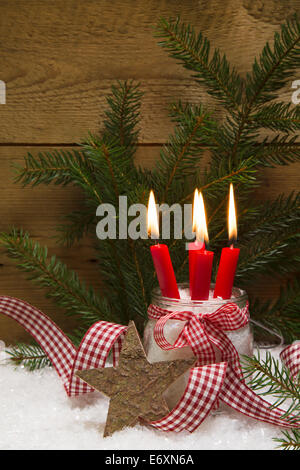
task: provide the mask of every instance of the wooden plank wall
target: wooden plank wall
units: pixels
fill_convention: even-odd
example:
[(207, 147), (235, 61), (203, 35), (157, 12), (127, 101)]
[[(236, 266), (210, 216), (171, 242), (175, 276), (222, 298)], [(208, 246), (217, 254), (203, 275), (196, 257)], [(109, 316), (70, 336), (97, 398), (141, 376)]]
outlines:
[[(281, 22), (296, 11), (300, 13), (300, 0), (270, 0), (266, 1), (234, 0), (134, 0), (0, 0), (0, 79), (6, 83), (6, 105), (0, 105), (0, 230), (6, 230), (12, 225), (28, 230), (35, 239), (49, 246), (50, 253), (55, 253), (82, 277), (97, 287), (99, 278), (90, 239), (86, 239), (70, 250), (57, 246), (53, 240), (54, 228), (62, 216), (81, 204), (81, 195), (75, 189), (54, 187), (22, 188), (14, 183), (10, 165), (21, 162), (28, 151), (33, 153), (50, 148), (73, 147), (90, 131), (96, 131), (100, 128), (106, 96), (112, 83), (119, 79), (134, 79), (140, 82), (145, 95), (143, 100), (140, 144), (137, 157), (139, 164), (151, 166), (172, 128), (167, 115), (168, 104), (180, 98), (185, 101), (204, 102), (215, 112), (219, 112), (202, 88), (195, 85), (188, 72), (178, 65), (157, 45), (152, 28), (160, 17), (181, 15), (182, 19), (191, 23), (211, 40), (213, 45), (221, 49), (242, 74), (249, 71), (253, 60), (267, 40), (271, 41)], [(2, 294), (19, 297), (36, 305), (66, 329), (72, 326), (72, 321), (68, 319), (17, 271), (13, 263), (0, 251), (0, 290)], [(279, 192), (288, 192), (298, 187), (300, 164), (269, 171), (264, 174), (265, 188), (257, 195), (261, 198), (275, 197)], [(0, 338), (9, 343), (30, 338), (12, 321), (0, 316)], [(269, 296), (278, 290), (278, 285), (269, 279), (257, 288), (262, 296)], [(280, 98), (291, 100), (291, 91), (289, 85)]]

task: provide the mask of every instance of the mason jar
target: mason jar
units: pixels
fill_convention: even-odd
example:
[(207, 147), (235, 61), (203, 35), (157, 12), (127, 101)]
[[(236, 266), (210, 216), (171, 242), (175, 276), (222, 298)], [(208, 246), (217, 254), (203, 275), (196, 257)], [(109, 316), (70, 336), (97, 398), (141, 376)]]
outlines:
[[(211, 285), (210, 294), (210, 299), (201, 301), (197, 300), (191, 300), (189, 288), (188, 284), (178, 284), (180, 299), (175, 299), (162, 296), (159, 288), (154, 289), (152, 296), (152, 304), (170, 311), (189, 311), (194, 313), (195, 315), (200, 314), (212, 313), (221, 307), (229, 303), (234, 303), (240, 308), (244, 308), (248, 302), (248, 297), (245, 291), (236, 287), (233, 288), (231, 298), (227, 299), (213, 298), (214, 284)], [(145, 327), (143, 341), (146, 354), (149, 362), (169, 361), (179, 359), (184, 359), (193, 357), (193, 352), (189, 346), (178, 349), (164, 350), (159, 347), (154, 338), (154, 328), (157, 320), (153, 319), (149, 319)], [(253, 356), (253, 336), (249, 321), (246, 326), (234, 331), (224, 332), (233, 344), (240, 355)], [(171, 385), (166, 392), (165, 397), (170, 409), (174, 408), (182, 396), (188, 381), (189, 371), (188, 371)], [(168, 320), (165, 325), (164, 330), (164, 334), (168, 342), (172, 344), (176, 341), (186, 322), (178, 320)], [(221, 357), (219, 350), (213, 345), (216, 357), (216, 362), (221, 362)]]

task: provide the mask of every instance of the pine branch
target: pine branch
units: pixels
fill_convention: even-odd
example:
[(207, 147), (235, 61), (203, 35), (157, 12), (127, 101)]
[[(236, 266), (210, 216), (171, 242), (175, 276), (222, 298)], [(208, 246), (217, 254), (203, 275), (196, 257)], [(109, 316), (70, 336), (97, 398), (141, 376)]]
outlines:
[(241, 248), (241, 254), (235, 278), (244, 284), (252, 279), (257, 279), (258, 275), (266, 274), (276, 276), (282, 276), (290, 272), (296, 272), (300, 259), (299, 234), (299, 228), (293, 227), (284, 234), (267, 234), (263, 239), (260, 234), (252, 238), (251, 245), (242, 241), (238, 244)]
[(252, 74), (247, 74), (246, 87), (245, 91), (248, 102), (245, 115), (249, 116), (251, 110), (254, 106), (258, 106), (276, 98), (276, 92), (283, 87), (287, 80), (291, 78), (294, 71), (299, 66), (300, 42), (300, 24), (295, 14), (293, 19), (282, 25), (280, 33), (275, 33), (273, 50), (267, 42), (259, 58), (255, 60), (252, 70)]
[[(300, 395), (299, 382), (300, 376), (295, 380), (291, 375), (287, 368), (277, 360), (276, 361), (268, 351), (264, 360), (262, 360), (258, 351), (257, 356), (249, 357), (244, 355), (242, 365), (244, 373), (244, 377), (248, 379), (247, 383), (253, 390), (264, 396), (271, 396), (276, 399), (270, 408), (275, 408), (285, 406), (286, 410), (281, 418), (289, 419), (292, 424), (292, 422), (299, 419), (300, 407)], [(280, 449), (287, 450), (298, 450), (300, 447), (300, 431), (296, 429), (294, 430), (283, 430), (281, 438), (274, 438), (274, 441), (278, 443)]]
[(279, 443), (279, 444), (278, 448), (282, 450), (300, 450), (300, 431), (296, 429), (292, 429), (294, 430), (286, 431), (282, 431), (282, 438), (274, 438), (273, 440)]
[[(102, 140), (94, 136), (90, 136), (84, 147), (87, 154), (97, 170), (97, 177), (104, 188), (109, 188), (104, 193), (105, 200), (109, 202), (113, 202), (117, 207), (120, 194), (136, 192), (136, 185), (141, 172), (136, 171), (133, 161), (133, 156), (136, 146), (138, 131), (135, 130), (139, 119), (140, 99), (142, 95), (132, 83), (125, 82), (124, 86), (119, 83), (119, 87), (113, 87), (113, 98), (108, 98), (108, 103), (110, 106), (110, 110), (106, 112), (107, 119), (105, 123), (106, 132)], [(140, 286), (140, 293), (144, 304), (142, 309), (140, 306), (136, 309), (143, 317), (147, 307), (147, 302), (144, 281), (141, 272), (141, 268), (134, 241), (129, 238), (128, 242), (132, 260), (127, 262), (127, 269), (134, 272), (137, 280)], [(118, 262), (120, 277), (121, 277), (122, 303), (128, 296), (126, 285), (126, 280), (127, 274), (121, 267), (121, 263)], [(130, 318), (129, 305), (126, 301), (126, 309), (128, 317)], [(114, 250), (113, 257), (115, 259), (118, 252)], [(110, 181), (110, 186), (106, 186), (108, 181)], [(137, 304), (135, 298), (133, 304)]]
[(299, 312), (300, 308), (300, 282), (296, 279), (287, 281), (287, 285), (281, 288), (280, 293), (277, 299), (273, 299), (262, 303), (259, 299), (252, 300), (250, 304), (250, 309), (252, 317), (258, 319), (267, 326), (271, 325), (280, 331), (283, 335), (286, 342), (289, 343), (299, 338), (300, 334)]
[(92, 287), (87, 287), (79, 281), (77, 274), (73, 271), (68, 270), (66, 266), (54, 256), (48, 258), (48, 251), (46, 247), (41, 247), (38, 242), (33, 242), (27, 233), (13, 229), (10, 234), (4, 233), (0, 233), (0, 242), (5, 249), (8, 256), (17, 261), (17, 267), (21, 270), (30, 274), (29, 279), (35, 282), (41, 287), (47, 290), (46, 296), (54, 300), (59, 306), (63, 307), (68, 314), (80, 318), (84, 325), (88, 327), (93, 323), (101, 319), (105, 320), (109, 320), (112, 314), (108, 303), (105, 298), (100, 299), (96, 294)]
[(186, 107), (186, 109), (177, 116), (178, 122), (173, 135), (170, 136), (167, 144), (161, 149), (160, 156), (152, 173), (153, 187), (157, 194), (161, 204), (167, 201), (171, 202), (173, 193), (170, 189), (174, 190), (174, 185), (179, 189), (176, 191), (177, 199), (179, 195), (178, 190), (181, 192), (185, 190), (184, 182), (195, 175), (195, 171), (199, 165), (201, 155), (204, 149), (203, 146), (209, 141), (209, 137), (214, 131), (214, 123), (201, 106), (194, 109), (190, 107)]
[(30, 371), (43, 368), (52, 366), (51, 362), (43, 350), (39, 345), (35, 344), (30, 345), (21, 343), (17, 343), (15, 346), (5, 352), (10, 355), (10, 360), (17, 366), (21, 365)]
[(271, 395), (276, 398), (271, 408), (279, 407), (288, 402), (288, 407), (283, 415), (283, 418), (289, 418), (292, 422), (300, 411), (300, 392), (297, 380), (295, 381), (286, 367), (273, 358), (271, 354), (267, 350), (265, 359), (261, 359), (259, 351), (256, 356), (251, 357), (243, 356), (243, 370), (249, 386), (255, 391), (264, 396)]
[(75, 243), (82, 239), (82, 237), (90, 232), (92, 227), (94, 228), (96, 224), (96, 216), (85, 208), (86, 209), (78, 210), (74, 211), (64, 217), (64, 223), (62, 223), (56, 227), (58, 234), (56, 238), (58, 242), (69, 247)]
[(256, 156), (258, 161), (259, 166), (266, 167), (273, 167), (285, 165), (296, 162), (300, 160), (300, 143), (297, 136), (281, 135), (277, 135), (270, 140), (267, 138), (262, 142), (256, 150)]
[(107, 97), (107, 102), (109, 106), (105, 113), (106, 117), (104, 121), (104, 129), (105, 135), (109, 137), (109, 140), (118, 142), (118, 145), (127, 149), (128, 155), (131, 159), (135, 152), (139, 131), (136, 129), (139, 122), (139, 116), (140, 112), (141, 100), (143, 94), (139, 88), (139, 84), (134, 84), (133, 81), (126, 81), (123, 83), (118, 80), (117, 85), (112, 85), (112, 92), (111, 96)]
[(240, 232), (240, 235), (244, 244), (251, 240), (256, 236), (264, 237), (273, 234), (278, 235), (282, 234), (286, 235), (286, 231), (295, 226), (295, 228), (300, 227), (300, 193), (295, 193), (293, 192), (288, 195), (282, 194), (277, 197), (274, 201), (267, 201), (255, 207), (255, 209), (249, 219), (248, 223), (244, 223)]
[(194, 29), (189, 25), (181, 23), (179, 18), (167, 20), (162, 18), (159, 22), (157, 26), (156, 36), (163, 39), (159, 43), (161, 46), (169, 51), (170, 55), (181, 62), (185, 68), (194, 72), (194, 76), (197, 80), (205, 85), (209, 93), (223, 103), (229, 109), (237, 109), (241, 101), (242, 89), (242, 81), (236, 70), (231, 68), (224, 54), (223, 57), (217, 48), (210, 58), (210, 43), (207, 38), (203, 37), (202, 33), (196, 34)]
[(300, 129), (300, 111), (299, 107), (293, 107), (290, 103), (286, 104), (282, 102), (274, 103), (263, 105), (254, 113), (249, 117), (249, 122), (256, 127), (261, 128), (265, 128), (270, 129), (275, 131), (288, 132), (292, 132), (296, 131)]
[(23, 184), (24, 187), (28, 185), (35, 186), (39, 184), (47, 184), (66, 185), (72, 183), (76, 183), (76, 177), (74, 177), (77, 173), (72, 170), (79, 169), (90, 177), (94, 174), (94, 169), (85, 157), (83, 153), (79, 151), (72, 151), (56, 150), (51, 153), (49, 152), (39, 152), (37, 156), (28, 153), (25, 159), (25, 167), (16, 166), (16, 173), (15, 182), (19, 182)]

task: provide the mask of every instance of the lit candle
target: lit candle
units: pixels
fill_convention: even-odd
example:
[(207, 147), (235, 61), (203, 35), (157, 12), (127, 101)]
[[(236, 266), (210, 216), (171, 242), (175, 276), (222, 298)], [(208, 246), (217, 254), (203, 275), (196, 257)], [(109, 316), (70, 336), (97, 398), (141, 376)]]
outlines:
[(239, 256), (240, 248), (234, 248), (234, 243), (237, 239), (237, 230), (236, 213), (234, 199), (233, 185), (231, 183), (230, 188), (228, 214), (228, 228), (229, 242), (230, 246), (222, 249), (221, 257), (217, 274), (216, 283), (214, 293), (214, 297), (220, 297), (224, 299), (230, 299), (231, 297), (235, 274)]
[(189, 273), (190, 285), (192, 284), (194, 264), (194, 260), (196, 252), (203, 251), (205, 248), (205, 244), (203, 241), (199, 240), (199, 230), (197, 230), (197, 219), (196, 215), (200, 210), (200, 199), (199, 194), (197, 188), (194, 193), (193, 210), (192, 230), (197, 233), (196, 234), (196, 240), (193, 242), (189, 243), (188, 249), (189, 251)]
[[(157, 243), (150, 248), (153, 261), (161, 291), (161, 292), (164, 297), (175, 298), (179, 299), (180, 297), (174, 272), (168, 248), (165, 244)], [(151, 191), (149, 198), (147, 216), (147, 226), (149, 235), (153, 238), (159, 239), (159, 227), (158, 216), (153, 191)]]
[[(189, 252), (190, 272), (190, 292), (192, 300), (207, 300), (209, 296), (211, 277), (213, 259), (214, 253), (205, 249), (205, 242), (208, 242), (208, 235), (204, 204), (202, 193), (195, 192), (193, 215), (193, 228), (196, 232), (196, 241), (194, 243), (194, 249), (190, 250)], [(195, 249), (196, 242), (199, 247)]]

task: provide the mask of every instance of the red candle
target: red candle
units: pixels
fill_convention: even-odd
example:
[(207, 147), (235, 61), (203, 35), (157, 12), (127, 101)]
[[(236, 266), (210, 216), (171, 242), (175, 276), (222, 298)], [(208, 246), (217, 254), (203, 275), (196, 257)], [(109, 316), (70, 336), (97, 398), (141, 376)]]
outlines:
[(188, 246), (189, 254), (189, 273), (190, 285), (192, 285), (192, 280), (194, 275), (194, 271), (195, 259), (196, 254), (202, 252), (205, 248), (205, 244), (196, 240), (195, 242), (189, 243), (189, 248)]
[(189, 258), (190, 280), (190, 292), (192, 300), (207, 300), (209, 296), (213, 257), (213, 252), (207, 251), (205, 248), (205, 241), (208, 241), (208, 236), (205, 213), (204, 203), (202, 194), (195, 190), (193, 213), (193, 228), (196, 232), (196, 241), (192, 244), (189, 245)]
[(180, 297), (176, 280), (170, 256), (169, 251), (167, 245), (163, 244), (156, 244), (150, 248), (158, 280), (162, 294), (165, 297), (175, 298), (179, 299)]
[[(158, 243), (150, 248), (153, 261), (162, 295), (166, 297), (175, 298), (180, 298), (177, 284), (169, 252), (167, 245)], [(150, 192), (148, 207), (147, 217), (148, 233), (151, 234), (151, 238), (159, 238), (159, 226), (157, 213), (153, 191)]]
[(193, 216), (192, 227), (193, 231), (196, 231), (196, 238), (195, 242), (191, 242), (188, 247), (189, 253), (189, 271), (190, 287), (193, 283), (194, 271), (195, 255), (205, 249), (205, 244), (202, 240), (198, 240), (199, 236), (199, 232), (198, 228), (197, 217), (198, 212), (201, 211), (200, 202), (200, 197), (197, 189), (196, 188), (194, 193), (193, 210)]
[(220, 261), (217, 275), (215, 288), (214, 293), (214, 297), (220, 297), (224, 299), (230, 299), (231, 297), (235, 274), (236, 269), (238, 261), (240, 249), (232, 247), (226, 247), (222, 249)]
[(233, 241), (237, 239), (237, 233), (236, 214), (234, 200), (233, 187), (231, 183), (230, 188), (229, 202), (228, 219), (228, 227), (229, 239), (231, 242), (231, 246), (222, 249), (220, 261), (218, 269), (214, 293), (214, 297), (220, 297), (224, 299), (230, 299), (231, 297), (235, 274), (239, 256), (240, 248), (234, 248)]
[(195, 254), (194, 262), (194, 266), (193, 281), (191, 291), (191, 300), (207, 300), (209, 297), (210, 286), (211, 280), (212, 266), (214, 253), (212, 251), (202, 250)]

